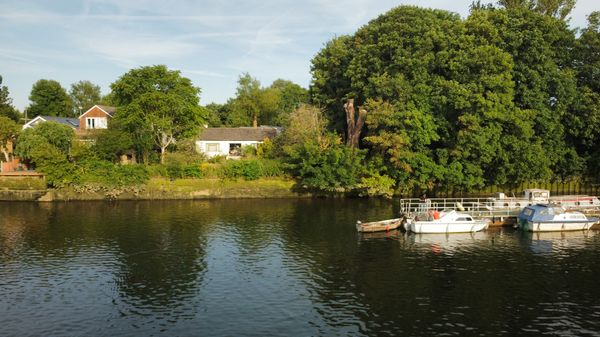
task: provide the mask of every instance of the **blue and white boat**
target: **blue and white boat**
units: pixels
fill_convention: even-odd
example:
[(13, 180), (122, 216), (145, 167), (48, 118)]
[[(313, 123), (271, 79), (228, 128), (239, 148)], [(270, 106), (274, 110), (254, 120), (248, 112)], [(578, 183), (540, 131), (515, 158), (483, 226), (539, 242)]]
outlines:
[(519, 228), (532, 232), (553, 231), (565, 231), (586, 230), (599, 221), (599, 219), (594, 217), (589, 218), (581, 212), (575, 211), (568, 211), (562, 206), (551, 204), (536, 204), (524, 208), (518, 215), (518, 224)]

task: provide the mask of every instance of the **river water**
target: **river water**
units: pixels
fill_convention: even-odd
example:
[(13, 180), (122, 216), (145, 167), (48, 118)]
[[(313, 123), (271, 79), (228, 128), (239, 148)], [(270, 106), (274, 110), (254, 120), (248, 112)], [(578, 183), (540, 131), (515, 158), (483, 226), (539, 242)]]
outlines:
[(396, 232), (358, 236), (353, 223), (358, 219), (365, 221), (389, 218), (398, 212), (397, 201), (315, 199), (311, 200), (246, 200), (139, 202), (0, 203), (0, 336), (413, 336), (510, 336), (521, 335), (600, 336), (600, 236), (595, 232), (531, 234), (507, 229), (493, 229), (477, 234), (431, 235), (408, 235)]

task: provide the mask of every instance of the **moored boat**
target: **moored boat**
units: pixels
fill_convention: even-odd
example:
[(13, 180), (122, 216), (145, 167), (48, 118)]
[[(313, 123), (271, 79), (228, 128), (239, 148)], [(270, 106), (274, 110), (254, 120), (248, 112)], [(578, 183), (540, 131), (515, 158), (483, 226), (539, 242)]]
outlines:
[(399, 228), (402, 224), (404, 218), (394, 218), (396, 219), (391, 219), (379, 221), (364, 223), (357, 221), (356, 226), (358, 232), (366, 232), (364, 233), (373, 232), (377, 232), (394, 230)]
[(594, 217), (588, 218), (584, 213), (576, 211), (568, 211), (562, 206), (554, 204), (538, 204), (526, 207), (518, 214), (518, 227), (524, 230), (533, 232), (548, 231), (563, 231), (586, 230), (599, 221), (599, 219)]
[(488, 220), (474, 219), (471, 215), (464, 213), (459, 213), (453, 210), (439, 212), (433, 211), (418, 215), (413, 219), (408, 219), (405, 225), (405, 230), (417, 233), (460, 233), (475, 232), (487, 229), (489, 224)]

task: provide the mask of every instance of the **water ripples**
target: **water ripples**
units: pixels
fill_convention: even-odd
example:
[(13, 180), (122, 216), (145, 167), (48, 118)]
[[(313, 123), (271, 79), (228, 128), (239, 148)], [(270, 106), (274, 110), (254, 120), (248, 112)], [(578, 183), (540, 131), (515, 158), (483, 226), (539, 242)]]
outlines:
[[(411, 235), (395, 232), (357, 236), (353, 226), (355, 219), (388, 218), (393, 209), (382, 204), (348, 200), (252, 201), (62, 204), (55, 209), (34, 209), (29, 205), (11, 210), (0, 230), (0, 335), (15, 336), (61, 335), (126, 336), (137, 335), (154, 336), (291, 336), (502, 335), (506, 336), (552, 334), (597, 336), (600, 329), (600, 292), (594, 280), (599, 273), (600, 241), (595, 232), (526, 234), (509, 229), (493, 229), (482, 233), (450, 235)], [(80, 217), (81, 206), (87, 207), (86, 217)], [(42, 220), (32, 220), (32, 212)]]

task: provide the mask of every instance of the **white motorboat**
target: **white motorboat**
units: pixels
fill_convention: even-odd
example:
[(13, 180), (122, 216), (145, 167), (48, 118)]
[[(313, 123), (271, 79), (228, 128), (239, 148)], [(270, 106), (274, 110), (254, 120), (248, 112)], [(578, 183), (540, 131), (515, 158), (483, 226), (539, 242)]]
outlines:
[(417, 215), (414, 219), (407, 219), (405, 226), (405, 230), (417, 233), (460, 233), (475, 232), (487, 229), (489, 223), (488, 220), (484, 220), (474, 219), (471, 215), (464, 213), (459, 213), (454, 210), (446, 210), (441, 212), (435, 211), (431, 211)]
[(598, 218), (591, 217), (589, 218), (581, 212), (575, 211), (568, 211), (562, 206), (550, 204), (539, 204), (525, 207), (520, 213), (518, 217), (518, 225), (521, 229), (533, 232), (548, 231), (563, 231), (586, 230), (599, 221)]

